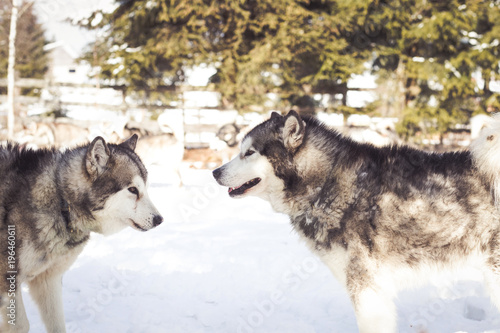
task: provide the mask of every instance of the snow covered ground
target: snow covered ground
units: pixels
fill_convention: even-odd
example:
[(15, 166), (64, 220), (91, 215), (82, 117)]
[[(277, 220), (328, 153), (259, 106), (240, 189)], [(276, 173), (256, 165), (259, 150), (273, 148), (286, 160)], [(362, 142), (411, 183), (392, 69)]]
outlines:
[[(354, 314), (346, 294), (327, 269), (306, 248), (291, 229), (286, 216), (274, 213), (267, 203), (257, 198), (229, 199), (225, 189), (214, 183), (209, 170), (182, 170), (185, 187), (181, 188), (172, 185), (175, 181), (159, 167), (150, 169), (150, 194), (167, 221), (156, 229), (143, 233), (128, 229), (110, 237), (94, 235), (85, 250), (63, 279), (63, 295), (68, 333), (150, 333), (233, 332), (237, 333), (266, 332), (329, 332), (348, 333), (357, 331)], [(500, 314), (490, 303), (477, 272), (472, 269), (438, 281), (420, 289), (401, 293), (397, 303), (400, 332), (500, 332)], [(26, 296), (25, 301), (32, 332), (44, 332), (42, 321), (32, 300)]]

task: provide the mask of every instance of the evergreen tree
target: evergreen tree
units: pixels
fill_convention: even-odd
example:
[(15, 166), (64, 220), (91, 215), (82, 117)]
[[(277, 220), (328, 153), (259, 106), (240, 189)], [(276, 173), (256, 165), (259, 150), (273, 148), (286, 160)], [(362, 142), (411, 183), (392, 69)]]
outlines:
[(415, 0), (411, 1), (377, 1), (371, 19), (376, 20), (386, 33), (396, 37), (397, 42), (391, 44), (384, 41), (377, 43), (377, 58), (375, 62), (375, 68), (382, 78), (397, 81), (399, 98), (396, 98), (396, 115), (402, 117), (401, 131), (411, 135), (418, 131), (429, 132), (433, 131), (444, 132), (457, 123), (466, 123), (472, 114), (483, 111), (485, 98), (488, 94), (488, 82), (481, 92), (472, 76), (480, 71), (489, 83), (492, 73), (498, 73), (498, 44), (498, 19), (499, 1), (458, 0), (436, 1)]
[[(16, 70), (20, 78), (43, 78), (48, 69), (48, 57), (46, 51), (43, 49), (47, 42), (44, 35), (44, 29), (37, 21), (31, 5), (25, 3), (21, 8), (24, 9), (18, 19), (18, 26), (16, 42)], [(10, 25), (11, 1), (7, 0), (0, 0), (0, 77), (7, 77), (8, 48), (8, 40)]]
[(479, 67), (484, 84), (479, 95), (483, 97), (481, 101), (481, 106), (489, 112), (500, 111), (500, 93), (491, 93), (490, 86), (490, 82), (496, 80), (500, 79), (500, 72), (499, 68), (500, 58), (500, 1), (484, 1), (483, 5), (477, 12), (478, 16), (477, 23), (476, 32), (480, 38), (475, 44), (471, 53), (471, 61)]
[[(95, 13), (88, 19), (81, 23), (87, 27), (104, 29), (104, 38), (86, 54), (85, 58), (91, 63), (95, 61), (96, 50), (104, 50), (97, 58), (105, 59), (98, 64), (102, 71), (102, 76), (129, 85), (131, 89), (149, 89), (159, 85), (174, 84), (183, 81), (185, 68), (203, 63), (215, 65), (217, 72), (211, 80), (214, 87), (222, 93), (225, 104), (240, 108), (249, 105), (262, 103), (267, 92), (276, 92), (284, 98), (311, 93), (314, 89), (344, 85), (351, 74), (362, 71), (361, 63), (370, 55), (366, 46), (349, 44), (348, 39), (355, 39), (356, 24), (366, 13), (366, 1), (321, 1), (257, 0), (235, 1), (230, 0), (152, 1), (131, 0), (122, 2), (112, 14)], [(95, 20), (102, 16), (104, 20)]]
[[(136, 90), (148, 90), (174, 88), (185, 79), (184, 69), (203, 63), (215, 66), (218, 72), (211, 78), (211, 85), (222, 94), (225, 105), (239, 107), (263, 104), (267, 92), (277, 93), (283, 102), (282, 107), (312, 93), (346, 93), (346, 83), (352, 74), (361, 73), (368, 62), (383, 84), (392, 85), (391, 92), (393, 115), (401, 117), (402, 131), (411, 134), (417, 131), (445, 131), (457, 123), (465, 123), (470, 116), (487, 108), (494, 109), (500, 107), (500, 99), (490, 91), (489, 82), (499, 76), (500, 0), (494, 0), (181, 0), (118, 0), (119, 5), (112, 14), (96, 13), (80, 24), (102, 30), (102, 38), (90, 48), (86, 58), (100, 68), (102, 77)], [(474, 79), (480, 74), (486, 83), (482, 86)]]

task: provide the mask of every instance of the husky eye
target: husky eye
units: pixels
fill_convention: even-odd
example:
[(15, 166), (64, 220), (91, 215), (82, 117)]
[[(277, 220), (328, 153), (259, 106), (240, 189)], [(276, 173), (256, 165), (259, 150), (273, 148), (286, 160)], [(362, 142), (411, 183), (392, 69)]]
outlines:
[(250, 149), (245, 153), (244, 157), (248, 157), (254, 154), (255, 152), (256, 151)]
[(137, 188), (135, 187), (130, 187), (129, 186), (128, 191), (131, 193), (137, 196), (139, 195), (139, 192)]

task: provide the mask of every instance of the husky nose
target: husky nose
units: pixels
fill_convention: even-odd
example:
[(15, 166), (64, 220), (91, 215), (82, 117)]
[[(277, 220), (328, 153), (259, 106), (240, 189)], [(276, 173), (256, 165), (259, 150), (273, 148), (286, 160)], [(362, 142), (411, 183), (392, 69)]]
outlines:
[(155, 227), (159, 225), (163, 222), (163, 217), (159, 215), (155, 215), (153, 219), (153, 226)]
[(212, 173), (214, 178), (217, 180), (220, 178), (221, 174), (222, 173), (221, 168), (219, 168), (215, 169)]

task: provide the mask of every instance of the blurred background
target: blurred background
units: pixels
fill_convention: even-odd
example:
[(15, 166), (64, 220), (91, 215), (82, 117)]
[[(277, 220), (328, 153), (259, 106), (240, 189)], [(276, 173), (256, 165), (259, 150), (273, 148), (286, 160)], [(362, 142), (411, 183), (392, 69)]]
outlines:
[[(405, 143), (437, 151), (466, 148), (487, 121), (485, 115), (500, 111), (500, 1), (496, 0), (219, 0), (86, 0), (0, 0), (0, 141), (11, 139), (33, 147), (74, 145), (101, 135), (115, 143), (136, 132), (142, 137), (141, 156), (151, 164), (178, 158), (197, 168), (214, 167), (232, 155), (246, 130), (264, 120), (272, 110), (284, 113), (291, 109), (314, 115), (357, 140), (377, 145)], [(11, 33), (15, 16), (15, 36)]]
[[(379, 145), (402, 143), (434, 151), (465, 149), (488, 120), (487, 116), (500, 110), (500, 0), (279, 0), (0, 0), (0, 143), (11, 139), (29, 147), (66, 147), (84, 143), (98, 135), (117, 143), (135, 133), (140, 134), (137, 150), (151, 173), (149, 194), (167, 220), (160, 229), (142, 234), (130, 229), (105, 239), (96, 234), (64, 278), (64, 298), (68, 333), (103, 332), (357, 332), (354, 313), (346, 293), (290, 229), (288, 217), (274, 212), (269, 204), (259, 199), (232, 200), (214, 181), (210, 170), (232, 157), (246, 131), (267, 118), (272, 110), (285, 114), (291, 109), (317, 117), (354, 139)], [(398, 295), (398, 318), (402, 332), (500, 332), (499, 316), (482, 285), (481, 272), (473, 269), (456, 273), (448, 279), (436, 278), (431, 285)], [(32, 332), (44, 332), (43, 323), (31, 298), (24, 294)], [(465, 281), (449, 283), (463, 277)]]

